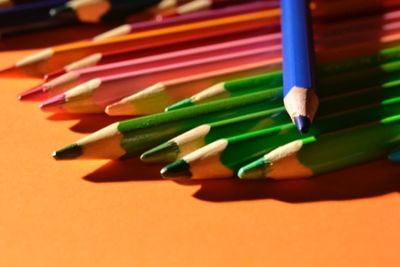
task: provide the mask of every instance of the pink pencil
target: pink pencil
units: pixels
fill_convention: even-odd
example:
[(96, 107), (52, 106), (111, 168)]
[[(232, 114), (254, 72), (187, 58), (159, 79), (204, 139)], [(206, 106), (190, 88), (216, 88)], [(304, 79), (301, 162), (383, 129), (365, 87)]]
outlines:
[(280, 45), (276, 45), (275, 47), (259, 48), (206, 58), (173, 64), (156, 68), (117, 75), (108, 76), (91, 80), (45, 102), (41, 106), (43, 110), (54, 111), (63, 111), (73, 113), (97, 113), (104, 112), (104, 108), (110, 104), (154, 84), (155, 82), (173, 79), (227, 68), (244, 64), (248, 64), (275, 58), (280, 56)]
[(70, 88), (94, 78), (137, 71), (146, 69), (150, 69), (172, 64), (210, 57), (260, 48), (264, 47), (266, 49), (272, 45), (276, 45), (280, 43), (280, 33), (259, 36), (204, 46), (197, 47), (160, 54), (153, 55), (145, 57), (122, 61), (99, 66), (81, 69), (69, 72), (41, 85), (35, 89), (22, 94), (20, 99), (31, 100), (41, 100), (58, 94)]

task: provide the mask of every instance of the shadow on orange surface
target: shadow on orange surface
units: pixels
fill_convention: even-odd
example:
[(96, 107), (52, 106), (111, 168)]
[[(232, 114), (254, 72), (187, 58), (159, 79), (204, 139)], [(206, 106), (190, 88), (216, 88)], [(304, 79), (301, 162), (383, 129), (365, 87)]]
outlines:
[[(176, 181), (177, 184), (183, 186), (202, 186), (196, 193), (192, 196), (201, 200), (213, 202), (241, 201), (246, 200), (269, 199), (274, 199), (290, 203), (297, 203), (321, 201), (336, 200), (347, 200), (380, 196), (395, 192), (400, 192), (400, 165), (396, 165), (385, 160), (381, 160), (358, 166), (353, 167), (317, 177), (312, 179), (307, 179), (277, 182), (268, 180), (258, 181), (243, 181), (232, 179), (208, 180), (186, 180)], [(136, 157), (135, 159), (124, 161), (112, 161), (82, 178), (89, 181), (99, 183), (116, 182), (153, 181), (162, 179), (158, 171), (164, 166), (161, 164), (144, 164)]]
[(164, 166), (159, 164), (146, 164), (141, 162), (139, 158), (135, 158), (130, 160), (120, 161), (111, 161), (99, 168), (93, 172), (83, 177), (85, 180), (97, 183), (108, 182), (119, 182), (138, 181), (142, 181), (161, 180), (162, 179), (158, 171)]
[(62, 121), (77, 120), (76, 124), (70, 127), (71, 131), (79, 133), (91, 133), (107, 126), (111, 124), (123, 120), (131, 118), (129, 117), (111, 117), (104, 114), (76, 114), (58, 113), (54, 113), (47, 117), (48, 120), (53, 121)]
[(271, 181), (249, 181), (225, 180), (200, 182), (201, 188), (194, 195), (194, 197), (203, 200), (215, 202), (266, 199), (270, 198), (292, 203), (312, 202), (316, 201), (339, 200), (347, 200), (379, 196), (395, 192), (400, 192), (400, 165), (398, 166), (385, 160), (381, 160), (353, 167), (324, 175), (311, 179), (296, 180), (279, 182)]

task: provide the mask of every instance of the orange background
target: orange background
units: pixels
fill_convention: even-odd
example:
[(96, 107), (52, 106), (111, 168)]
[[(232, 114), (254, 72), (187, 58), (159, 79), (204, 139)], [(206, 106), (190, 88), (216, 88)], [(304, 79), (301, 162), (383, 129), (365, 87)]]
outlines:
[[(1, 99), (0, 158), (0, 266), (240, 266), (394, 266), (399, 263), (400, 221), (400, 167), (386, 161), (379, 161), (310, 180), (287, 182), (245, 182), (225, 180), (190, 183), (185, 184), (162, 180), (158, 174), (159, 166), (142, 165), (137, 159), (124, 162), (90, 161), (55, 162), (51, 157), (52, 151), (110, 123), (112, 120), (102, 115), (80, 117), (45, 114), (38, 110), (37, 103), (17, 103), (16, 94), (37, 84), (37, 79), (8, 79), (0, 78)], [(32, 46), (41, 42), (40, 34), (2, 43), (5, 49), (22, 48), (22, 40)], [(0, 67), (9, 65), (28, 51), (0, 52)]]

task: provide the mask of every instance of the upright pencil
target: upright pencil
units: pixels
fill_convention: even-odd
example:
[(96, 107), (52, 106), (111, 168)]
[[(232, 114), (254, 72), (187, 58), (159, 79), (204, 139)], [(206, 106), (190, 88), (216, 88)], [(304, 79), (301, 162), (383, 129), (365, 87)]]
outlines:
[(315, 92), (313, 72), (313, 52), (312, 37), (308, 4), (308, 0), (299, 0), (295, 1), (289, 0), (281, 0), (282, 15), (281, 17), (283, 44), (283, 73), (284, 103), (289, 115), (301, 133), (307, 132), (318, 108), (318, 98)]
[(307, 178), (318, 175), (385, 157), (391, 148), (400, 144), (400, 134), (398, 130), (400, 123), (400, 115), (395, 115), (367, 124), (358, 126), (342, 131), (309, 137), (293, 141), (287, 144), (273, 150), (260, 159), (241, 168), (238, 174), (241, 179), (263, 179), (268, 178), (276, 180)]

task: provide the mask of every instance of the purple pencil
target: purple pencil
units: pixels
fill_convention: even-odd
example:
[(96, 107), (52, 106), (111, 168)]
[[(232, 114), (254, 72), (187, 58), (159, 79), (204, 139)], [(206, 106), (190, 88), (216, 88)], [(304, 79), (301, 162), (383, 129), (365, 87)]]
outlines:
[(265, 0), (263, 1), (259, 1), (247, 3), (245, 4), (235, 5), (223, 8), (211, 10), (206, 10), (174, 17), (167, 17), (160, 20), (149, 20), (141, 22), (137, 22), (128, 24), (125, 24), (106, 32), (96, 36), (92, 39), (95, 41), (106, 39), (112, 37), (119, 36), (135, 32), (143, 31), (157, 28), (177, 25), (187, 23), (218, 18), (225, 17), (247, 13), (256, 12), (265, 9), (275, 8), (279, 6), (279, 2), (276, 0)]

